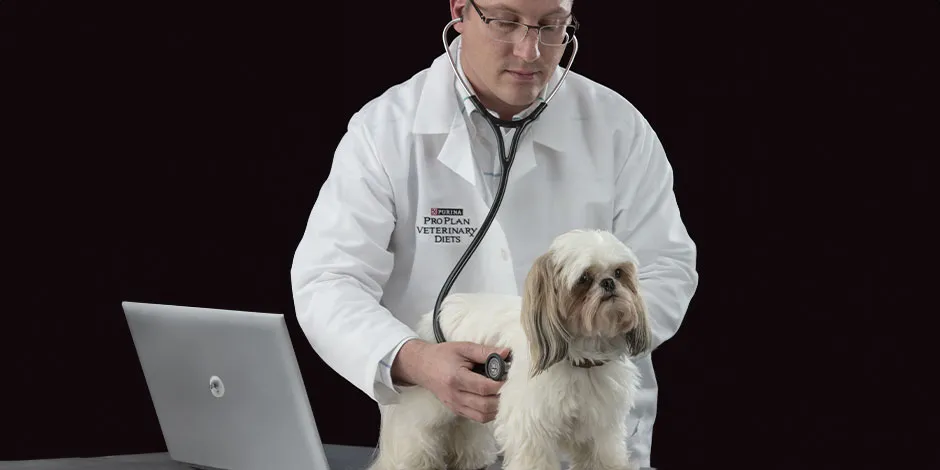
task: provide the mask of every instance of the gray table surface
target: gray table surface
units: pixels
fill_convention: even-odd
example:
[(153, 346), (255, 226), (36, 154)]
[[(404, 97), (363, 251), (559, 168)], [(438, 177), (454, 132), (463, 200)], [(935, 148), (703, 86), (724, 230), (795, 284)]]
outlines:
[[(192, 470), (191, 466), (171, 460), (169, 453), (150, 453), (146, 454), (123, 455), (88, 458), (73, 458), (0, 462), (0, 470), (74, 470), (83, 469), (106, 470)], [(331, 470), (364, 470), (371, 460), (374, 449), (370, 447), (365, 447), (325, 444), (324, 447)]]
[[(167, 453), (122, 455), (88, 458), (72, 458), (0, 462), (0, 470), (72, 470), (83, 469), (106, 470), (187, 470), (193, 467), (171, 460)], [(324, 447), (331, 470), (364, 470), (371, 460), (374, 450), (370, 447), (365, 447), (325, 444)], [(490, 466), (487, 470), (497, 470), (501, 468), (499, 463)]]

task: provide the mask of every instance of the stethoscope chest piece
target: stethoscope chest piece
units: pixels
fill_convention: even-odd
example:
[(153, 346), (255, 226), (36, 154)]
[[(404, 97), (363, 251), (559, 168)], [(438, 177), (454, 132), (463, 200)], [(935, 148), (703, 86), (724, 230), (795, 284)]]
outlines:
[(510, 366), (509, 357), (505, 361), (498, 353), (493, 353), (488, 356), (485, 366), (486, 377), (496, 381), (500, 381), (504, 380)]
[(483, 375), (494, 381), (501, 381), (505, 380), (512, 361), (512, 355), (510, 353), (505, 360), (497, 353), (491, 353), (483, 364), (475, 364), (472, 368), (473, 371), (481, 375)]

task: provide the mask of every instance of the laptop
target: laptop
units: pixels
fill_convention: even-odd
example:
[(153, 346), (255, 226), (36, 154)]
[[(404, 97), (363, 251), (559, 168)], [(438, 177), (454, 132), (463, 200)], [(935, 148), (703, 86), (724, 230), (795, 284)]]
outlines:
[(131, 302), (121, 302), (170, 458), (198, 469), (244, 470), (265, 469), (294, 470), (331, 470), (320, 438), (283, 315), (277, 314)]

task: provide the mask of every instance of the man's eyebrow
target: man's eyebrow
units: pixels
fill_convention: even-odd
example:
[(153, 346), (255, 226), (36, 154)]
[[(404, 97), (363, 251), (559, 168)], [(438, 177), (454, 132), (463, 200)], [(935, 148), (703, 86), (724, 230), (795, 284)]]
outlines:
[[(515, 14), (520, 16), (520, 12), (511, 7), (501, 3), (496, 3), (492, 5), (479, 5), (482, 10), (499, 10)], [(555, 9), (541, 16), (546, 17), (558, 15), (563, 15), (567, 16), (570, 12), (560, 6)]]

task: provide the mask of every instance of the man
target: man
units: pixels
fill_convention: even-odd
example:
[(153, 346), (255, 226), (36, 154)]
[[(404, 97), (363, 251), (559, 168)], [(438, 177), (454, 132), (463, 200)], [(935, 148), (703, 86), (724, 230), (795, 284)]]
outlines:
[[(295, 256), (291, 274), (298, 319), (313, 347), (326, 363), (382, 406), (395, 402), (401, 385), (426, 387), (458, 414), (484, 423), (494, 418), (500, 384), (468, 370), (497, 350), (487, 345), (424, 342), (413, 332), (419, 316), (432, 309), (442, 285), (490, 209), (502, 174), (493, 131), (466, 97), (447, 57), (442, 54), (431, 66), (364, 106), (352, 119), (336, 151), (331, 172), (320, 193)], [(601, 228), (612, 232), (634, 249), (641, 261), (640, 276), (656, 347), (676, 333), (697, 285), (696, 249), (682, 222), (672, 188), (672, 170), (658, 138), (642, 115), (618, 94), (571, 71), (540, 117), (522, 137), (499, 214), (450, 292), (520, 293), (529, 268), (555, 236), (574, 228)], [(489, 111), (505, 120), (524, 116), (559, 82), (563, 52), (571, 46), (558, 31), (572, 33), (572, 0), (450, 0), (450, 10), (460, 36), (449, 46), (461, 75)], [(650, 356), (636, 359), (644, 378), (630, 423), (630, 448), (640, 464), (648, 467), (657, 389)], [(505, 133), (508, 147), (513, 132)]]

